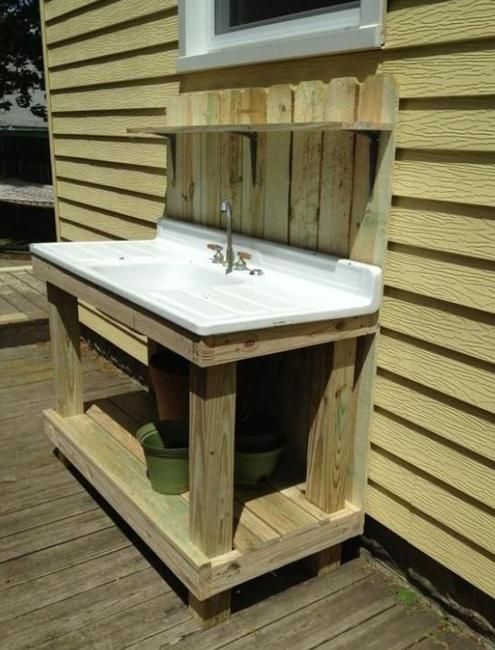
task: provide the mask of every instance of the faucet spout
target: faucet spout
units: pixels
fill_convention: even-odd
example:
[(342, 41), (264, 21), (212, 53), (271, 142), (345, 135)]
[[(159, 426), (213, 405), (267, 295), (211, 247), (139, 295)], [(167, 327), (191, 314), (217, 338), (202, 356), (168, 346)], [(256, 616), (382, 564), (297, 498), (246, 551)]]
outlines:
[(232, 239), (232, 210), (230, 202), (226, 200), (222, 200), (220, 208), (220, 213), (225, 219), (226, 224), (227, 242), (225, 262), (226, 264), (226, 273), (228, 274), (232, 272), (234, 264), (234, 255)]

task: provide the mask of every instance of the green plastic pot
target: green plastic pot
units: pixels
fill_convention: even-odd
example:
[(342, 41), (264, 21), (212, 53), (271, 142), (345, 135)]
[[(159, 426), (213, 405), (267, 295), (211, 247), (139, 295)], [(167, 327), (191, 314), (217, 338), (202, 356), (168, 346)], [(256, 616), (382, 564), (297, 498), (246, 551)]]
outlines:
[(267, 481), (272, 474), (279, 459), (283, 447), (279, 447), (268, 451), (258, 452), (244, 452), (236, 451), (235, 456), (235, 481), (236, 485), (250, 487), (262, 484)]
[(143, 447), (148, 471), (148, 475), (152, 488), (160, 494), (179, 494), (188, 490), (188, 477), (189, 469), (186, 425), (182, 422), (169, 422), (149, 423), (141, 427), (137, 433), (137, 438)]

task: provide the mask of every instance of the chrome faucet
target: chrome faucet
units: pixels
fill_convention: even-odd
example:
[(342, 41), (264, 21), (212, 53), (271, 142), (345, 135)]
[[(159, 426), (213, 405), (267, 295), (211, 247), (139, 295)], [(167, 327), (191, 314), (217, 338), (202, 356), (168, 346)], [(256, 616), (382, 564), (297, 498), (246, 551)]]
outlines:
[(220, 211), (221, 215), (225, 218), (226, 222), (227, 241), (227, 245), (225, 259), (226, 271), (226, 275), (232, 272), (234, 264), (234, 254), (232, 240), (232, 210), (230, 202), (226, 200), (221, 201)]

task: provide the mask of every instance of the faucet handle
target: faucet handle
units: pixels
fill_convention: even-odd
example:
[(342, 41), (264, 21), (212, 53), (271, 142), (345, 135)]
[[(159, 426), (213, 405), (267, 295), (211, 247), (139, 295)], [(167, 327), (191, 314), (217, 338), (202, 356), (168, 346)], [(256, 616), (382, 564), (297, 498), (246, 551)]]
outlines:
[(239, 251), (237, 255), (238, 257), (233, 267), (237, 270), (248, 270), (247, 263), (245, 263), (253, 257), (250, 253), (243, 251)]
[(207, 246), (208, 249), (215, 251), (215, 253), (212, 259), (213, 263), (219, 264), (224, 262), (223, 250), (223, 246), (216, 244), (212, 243), (208, 243)]

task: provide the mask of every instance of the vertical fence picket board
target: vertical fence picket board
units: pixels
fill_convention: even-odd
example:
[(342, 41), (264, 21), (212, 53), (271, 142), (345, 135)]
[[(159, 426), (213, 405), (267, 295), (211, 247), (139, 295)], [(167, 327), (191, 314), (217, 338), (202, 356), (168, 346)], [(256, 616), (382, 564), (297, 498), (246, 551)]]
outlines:
[[(320, 252), (344, 257), (348, 256), (350, 219), (351, 215), (354, 145), (354, 134), (350, 132), (330, 131), (323, 134), (323, 144), (320, 187), (320, 204), (317, 245)], [(357, 110), (359, 86), (355, 78), (339, 78), (331, 81), (328, 86), (325, 107), (325, 119), (329, 121), (342, 121), (353, 122)]]
[[(220, 199), (229, 200), (232, 206), (233, 216), (233, 229), (239, 232), (242, 197), (242, 145), (241, 138), (236, 134), (222, 133), (219, 138), (220, 142)], [(239, 123), (241, 112), (241, 90), (227, 90), (222, 92), (221, 97), (220, 110), (221, 122), (225, 124), (234, 124)]]
[[(266, 159), (264, 183), (265, 187), (263, 211), (264, 215), (264, 238), (270, 240), (282, 243), (288, 243), (289, 231), (289, 206), (291, 181), (290, 170), (291, 148), (291, 133), (271, 133), (266, 135)], [(267, 123), (291, 123), (293, 115), (293, 91), (289, 84), (271, 86), (267, 93)]]
[[(297, 246), (314, 250), (317, 244), (321, 155), (322, 136), (321, 132), (312, 133), (302, 132), (293, 134), (292, 166), (291, 171), (291, 209), (289, 229), (289, 239), (291, 244)], [(294, 91), (294, 109), (293, 118), (294, 122), (301, 122), (322, 121), (324, 116), (324, 106), (326, 85), (321, 82), (301, 82)]]
[[(265, 186), (267, 134), (257, 133), (255, 178), (253, 178), (253, 166), (251, 145), (249, 139), (242, 137), (242, 191), (241, 232), (250, 236), (263, 237), (263, 207)], [(267, 122), (267, 91), (263, 88), (254, 88), (241, 91), (241, 113), (240, 118), (242, 124), (258, 123), (262, 124)]]

